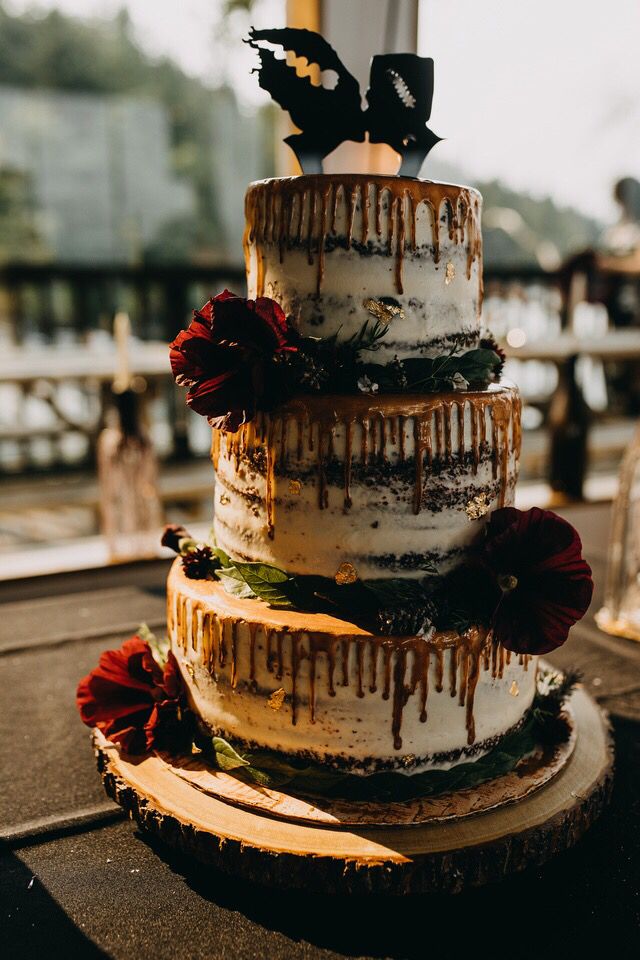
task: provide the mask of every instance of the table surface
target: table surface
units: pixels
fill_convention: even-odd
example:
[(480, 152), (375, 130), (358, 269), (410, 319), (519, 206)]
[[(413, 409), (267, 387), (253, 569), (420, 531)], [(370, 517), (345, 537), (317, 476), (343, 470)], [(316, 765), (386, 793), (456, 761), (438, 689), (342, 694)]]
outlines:
[[(311, 960), (337, 957), (418, 958), (437, 951), (456, 958), (481, 945), (494, 957), (591, 956), (604, 934), (611, 957), (638, 957), (640, 949), (640, 644), (602, 635), (589, 615), (552, 659), (558, 666), (578, 666), (591, 693), (611, 712), (618, 751), (613, 803), (580, 844), (540, 868), (532, 868), (501, 883), (452, 897), (354, 898), (285, 894), (226, 877), (148, 841), (105, 796), (94, 763), (88, 732), (77, 719), (73, 700), (78, 679), (94, 666), (101, 650), (117, 645), (143, 621), (160, 631), (164, 624), (164, 584), (168, 563), (155, 562), (0, 585), (0, 660), (2, 699), (0, 703), (1, 935), (8, 957), (206, 958)], [(563, 511), (581, 532), (598, 586), (603, 582), (609, 509), (588, 505)], [(598, 609), (602, 589), (596, 591), (592, 612)]]

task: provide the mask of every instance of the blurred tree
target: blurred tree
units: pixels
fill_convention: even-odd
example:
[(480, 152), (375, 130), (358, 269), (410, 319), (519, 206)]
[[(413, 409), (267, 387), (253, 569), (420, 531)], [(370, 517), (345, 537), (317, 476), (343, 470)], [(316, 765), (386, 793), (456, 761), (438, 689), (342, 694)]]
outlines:
[(225, 0), (224, 9), (225, 14), (229, 14), (239, 10), (249, 12), (254, 5), (254, 0)]
[[(213, 114), (217, 97), (231, 95), (229, 90), (213, 90), (181, 70), (179, 66), (168, 58), (152, 59), (136, 44), (127, 12), (123, 9), (111, 20), (79, 20), (55, 11), (44, 14), (11, 15), (0, 2), (0, 83), (14, 86), (119, 95), (147, 96), (164, 105), (169, 119), (172, 141), (172, 164), (175, 172), (189, 181), (196, 190), (198, 215), (195, 223), (180, 228), (180, 242), (175, 249), (175, 255), (190, 258), (202, 249), (213, 250), (221, 239), (220, 215), (217, 209), (213, 167), (210, 159), (214, 132)], [(167, 230), (147, 252), (150, 257), (170, 258), (173, 247), (171, 230)], [(250, 3), (228, 3), (228, 7), (248, 9)]]
[(596, 241), (601, 230), (601, 224), (570, 207), (559, 207), (549, 198), (534, 198), (525, 193), (512, 190), (499, 181), (493, 180), (477, 184), (483, 196), (485, 263), (515, 266), (539, 262), (544, 266), (553, 266), (552, 262), (543, 264), (546, 248), (551, 243), (559, 260), (576, 250), (592, 246)]
[(25, 172), (4, 167), (0, 169), (0, 263), (9, 259), (32, 262), (41, 262), (48, 259), (48, 251), (38, 231), (36, 206), (30, 179)]

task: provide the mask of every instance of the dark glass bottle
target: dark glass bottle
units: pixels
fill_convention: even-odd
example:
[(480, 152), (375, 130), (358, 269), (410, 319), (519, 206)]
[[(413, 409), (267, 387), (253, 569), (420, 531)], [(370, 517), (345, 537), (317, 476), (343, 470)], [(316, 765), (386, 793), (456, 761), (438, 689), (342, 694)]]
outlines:
[(556, 503), (583, 500), (583, 489), (588, 460), (588, 436), (590, 421), (590, 411), (575, 377), (577, 357), (573, 355), (560, 365), (558, 384), (549, 409), (548, 424), (550, 436), (549, 480), (553, 493), (552, 499)]

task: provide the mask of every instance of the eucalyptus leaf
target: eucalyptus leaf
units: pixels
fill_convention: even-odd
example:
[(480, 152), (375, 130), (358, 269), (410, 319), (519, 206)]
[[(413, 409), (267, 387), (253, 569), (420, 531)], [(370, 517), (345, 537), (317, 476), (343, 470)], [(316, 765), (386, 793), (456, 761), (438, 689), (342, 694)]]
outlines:
[(469, 351), (456, 359), (456, 364), (457, 372), (461, 374), (466, 380), (472, 383), (489, 379), (492, 374), (501, 364), (501, 358), (492, 350), (479, 348), (474, 350)]
[(225, 568), (233, 566), (234, 562), (230, 559), (227, 553), (223, 550), (215, 545), (212, 546), (212, 551), (214, 555), (219, 561), (222, 567)]
[(197, 541), (190, 537), (181, 537), (178, 542), (178, 550), (179, 554), (184, 556), (196, 548), (198, 544)]

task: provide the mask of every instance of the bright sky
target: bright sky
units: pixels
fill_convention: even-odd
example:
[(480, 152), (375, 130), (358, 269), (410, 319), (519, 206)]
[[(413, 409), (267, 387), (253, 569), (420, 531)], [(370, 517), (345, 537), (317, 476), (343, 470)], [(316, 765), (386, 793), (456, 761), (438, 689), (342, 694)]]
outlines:
[[(431, 127), (447, 140), (436, 147), (432, 156), (458, 167), (470, 180), (498, 177), (510, 185), (540, 195), (550, 194), (558, 203), (573, 205), (592, 215), (608, 218), (616, 213), (610, 197), (612, 181), (621, 175), (640, 175), (640, 2), (633, 0), (422, 0), (420, 52), (435, 57), (436, 86)], [(130, 12), (138, 40), (151, 54), (168, 54), (187, 71), (214, 83), (226, 68), (244, 100), (256, 102), (260, 96), (255, 79), (250, 75), (251, 53), (244, 45), (226, 57), (226, 64), (212, 57), (211, 35), (221, 0), (39, 0), (39, 8), (56, 7), (78, 16), (108, 16), (124, 5)], [(261, 0), (251, 21), (257, 26), (282, 25), (284, 0)], [(29, 0), (9, 0), (8, 8), (20, 12), (35, 5)]]

